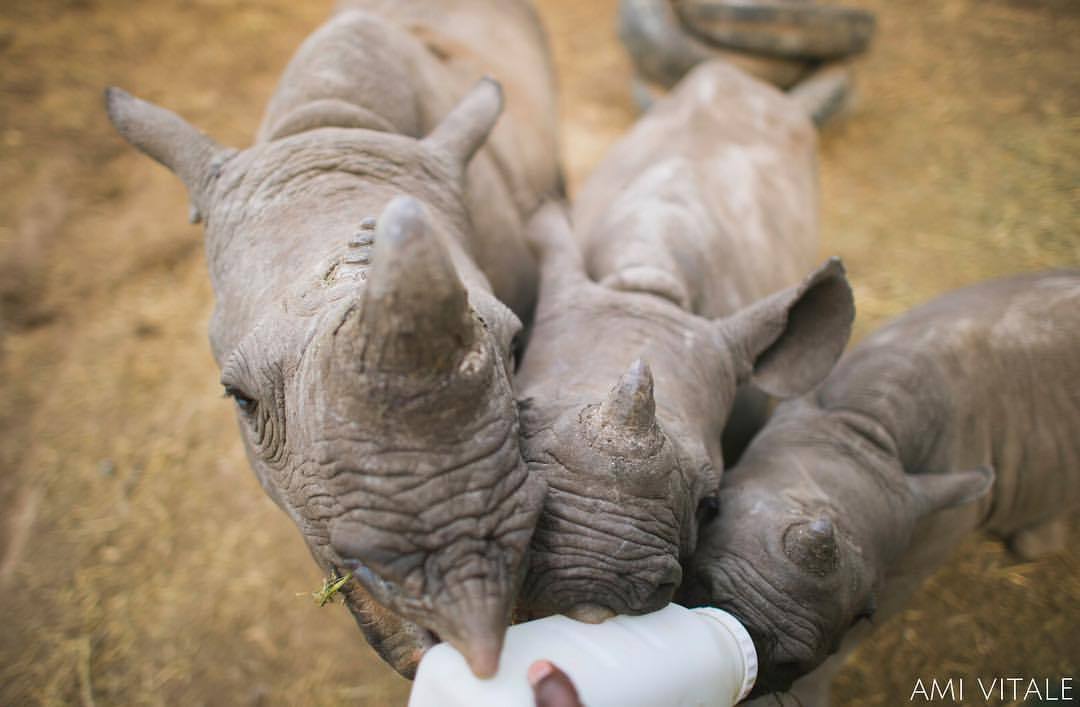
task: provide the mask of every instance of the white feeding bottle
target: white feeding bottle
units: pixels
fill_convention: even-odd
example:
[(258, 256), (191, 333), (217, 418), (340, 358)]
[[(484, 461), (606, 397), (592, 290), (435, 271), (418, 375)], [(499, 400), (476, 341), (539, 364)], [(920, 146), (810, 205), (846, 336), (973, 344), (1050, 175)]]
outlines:
[(743, 626), (730, 614), (714, 608), (687, 609), (672, 603), (662, 610), (643, 616), (618, 616), (597, 624), (586, 624), (558, 615), (509, 627), (495, 678), (484, 680), (474, 677), (461, 654), (444, 642), (429, 650), (421, 659), (408, 707), (534, 707), (535, 701), (526, 676), (528, 668), (535, 660), (548, 660), (569, 675), (586, 707), (730, 707), (745, 697), (753, 687), (757, 671), (757, 657), (751, 638)]

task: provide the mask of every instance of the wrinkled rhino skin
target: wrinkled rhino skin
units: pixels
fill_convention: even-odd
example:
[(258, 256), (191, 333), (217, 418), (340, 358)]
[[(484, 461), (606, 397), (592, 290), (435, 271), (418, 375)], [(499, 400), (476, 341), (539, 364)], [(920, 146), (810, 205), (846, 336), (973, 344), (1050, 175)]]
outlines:
[(695, 548), (698, 519), (709, 512), (724, 464), (720, 440), (739, 384), (750, 383), (781, 398), (802, 393), (820, 381), (843, 351), (853, 316), (851, 293), (839, 261), (831, 260), (806, 277), (817, 256), (817, 204), (814, 130), (801, 108), (771, 87), (718, 62), (700, 66), (620, 141), (584, 185), (574, 209), (573, 230), (559, 206), (544, 207), (529, 229), (541, 252), (541, 297), (527, 350), (516, 379), (522, 400), (523, 449), (532, 473), (543, 477), (549, 490), (533, 541), (522, 601), (528, 616), (565, 613), (588, 621), (655, 610), (668, 603), (682, 578), (681, 562)]
[(209, 335), (226, 390), (234, 399), (248, 457), (264, 489), (297, 524), (318, 563), (331, 574), (355, 573), (343, 590), (349, 607), (374, 648), (402, 674), (410, 677), (423, 650), (438, 637), (459, 647), (479, 676), (493, 673), (543, 493), (542, 481), (528, 474), (519, 450), (516, 409), (510, 383), (515, 335), (536, 298), (536, 266), (524, 239), (524, 223), (543, 197), (559, 190), (553, 76), (543, 31), (531, 3), (513, 0), (411, 2), (349, 1), (302, 45), (283, 75), (253, 147), (240, 151), (222, 147), (170, 112), (112, 88), (106, 93), (109, 113), (121, 136), (174, 171), (188, 187), (194, 219), (203, 219), (215, 304)]
[[(846, 652), (871, 628), (864, 618), (895, 613), (926, 576), (944, 562), (966, 536), (979, 528), (1007, 539), (1014, 550), (1028, 558), (1059, 548), (1065, 516), (1080, 505), (1080, 400), (1075, 383), (1080, 378), (1080, 270), (1031, 274), (979, 284), (941, 297), (906, 314), (874, 334), (845, 356), (817, 391), (781, 405), (738, 464), (725, 475), (717, 518), (704, 528), (684, 598), (688, 603), (721, 606), (741, 618), (756, 641), (761, 666), (755, 695), (790, 689), (803, 705), (827, 705), (828, 685)], [(774, 695), (760, 703), (775, 704)]]

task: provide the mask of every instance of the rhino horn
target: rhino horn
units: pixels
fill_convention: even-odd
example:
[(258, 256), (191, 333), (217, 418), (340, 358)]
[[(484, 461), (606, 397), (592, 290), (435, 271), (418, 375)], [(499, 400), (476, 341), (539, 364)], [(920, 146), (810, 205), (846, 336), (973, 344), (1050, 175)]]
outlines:
[(828, 516), (822, 515), (811, 521), (790, 526), (784, 536), (783, 543), (784, 552), (791, 561), (804, 570), (820, 576), (824, 576), (834, 571), (839, 565), (839, 548), (837, 544), (834, 525)]
[(649, 365), (640, 358), (632, 363), (628, 371), (622, 375), (600, 407), (597, 421), (602, 425), (618, 428), (631, 433), (646, 434), (652, 432), (656, 424), (653, 376)]
[(382, 371), (412, 372), (417, 370), (440, 371), (474, 340), (475, 328), (470, 312), (467, 293), (447, 249), (434, 229), (422, 204), (411, 196), (396, 197), (385, 208), (377, 221), (372, 272), (363, 296), (363, 305), (351, 318), (364, 345), (365, 362)]
[(438, 623), (440, 636), (458, 650), (465, 658), (473, 674), (480, 678), (490, 678), (496, 673), (510, 614), (508, 603), (502, 599), (478, 598), (449, 598), (442, 612), (445, 618)]

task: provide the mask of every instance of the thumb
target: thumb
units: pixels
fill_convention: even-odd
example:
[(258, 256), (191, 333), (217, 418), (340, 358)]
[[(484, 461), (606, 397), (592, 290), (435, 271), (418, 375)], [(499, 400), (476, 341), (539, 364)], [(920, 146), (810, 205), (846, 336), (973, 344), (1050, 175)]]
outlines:
[(534, 693), (537, 707), (583, 707), (575, 687), (567, 675), (548, 661), (541, 660), (533, 663), (529, 668), (527, 676)]

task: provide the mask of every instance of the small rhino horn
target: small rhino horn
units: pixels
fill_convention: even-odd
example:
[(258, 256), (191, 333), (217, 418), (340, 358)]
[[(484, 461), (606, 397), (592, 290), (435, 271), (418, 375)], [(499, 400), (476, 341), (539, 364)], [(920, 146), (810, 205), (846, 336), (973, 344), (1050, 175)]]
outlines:
[(639, 358), (633, 362), (628, 371), (623, 374), (600, 408), (599, 417), (602, 424), (616, 426), (636, 432), (647, 432), (655, 426), (655, 414), (654, 385), (651, 371), (647, 363)]
[(822, 515), (809, 522), (801, 523), (790, 526), (784, 536), (783, 542), (784, 552), (791, 561), (800, 567), (816, 575), (824, 576), (835, 570), (839, 563), (839, 548), (836, 541), (834, 524), (827, 516)]

